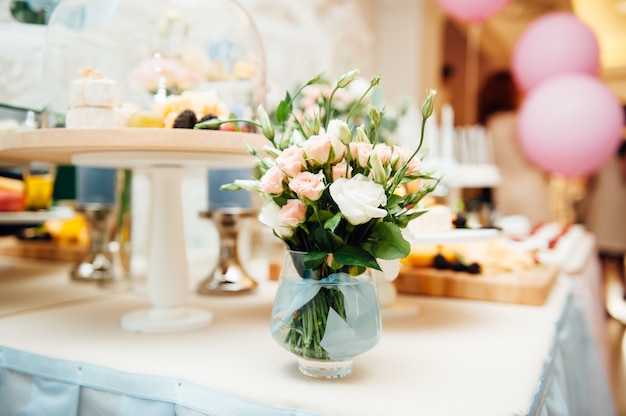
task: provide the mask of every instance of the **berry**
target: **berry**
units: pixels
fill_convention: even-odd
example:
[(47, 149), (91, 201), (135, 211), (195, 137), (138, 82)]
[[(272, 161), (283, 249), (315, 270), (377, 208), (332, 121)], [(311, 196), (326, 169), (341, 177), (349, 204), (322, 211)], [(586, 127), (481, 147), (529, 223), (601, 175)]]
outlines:
[(451, 265), (450, 264), (448, 260), (442, 255), (438, 254), (433, 258), (433, 262), (434, 268), (441, 270), (449, 269)]
[(457, 228), (466, 228), (467, 226), (467, 219), (464, 214), (460, 213), (457, 213), (456, 217), (453, 222), (454, 227)]
[(480, 274), (481, 270), (480, 264), (479, 264), (475, 262), (467, 266), (466, 271), (471, 274)]
[(225, 124), (221, 124), (219, 129), (223, 131), (229, 131), (234, 132), (236, 131), (236, 127), (233, 124), (229, 123), (223, 123)]
[(452, 270), (458, 272), (466, 271), (466, 265), (459, 261), (454, 261), (453, 263), (452, 261), (451, 268)]
[(188, 109), (181, 112), (176, 118), (173, 124), (173, 128), (181, 128), (192, 129), (197, 122), (197, 118), (195, 112)]
[(217, 117), (217, 116), (211, 113), (207, 113), (209, 114), (205, 114), (198, 122), (201, 122), (214, 119), (218, 118)]

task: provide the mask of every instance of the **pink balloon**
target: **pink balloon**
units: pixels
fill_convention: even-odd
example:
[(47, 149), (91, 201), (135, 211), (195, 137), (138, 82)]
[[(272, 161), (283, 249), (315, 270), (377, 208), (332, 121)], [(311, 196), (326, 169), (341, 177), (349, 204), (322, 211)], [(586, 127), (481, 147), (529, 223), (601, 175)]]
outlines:
[(597, 75), (599, 71), (599, 48), (596, 36), (591, 29), (573, 14), (569, 12), (552, 12), (544, 15), (534, 20), (521, 34), (515, 45), (512, 57), (511, 70), (517, 85), (520, 89), (527, 91), (551, 77), (567, 73), (579, 73), (593, 75)]
[(451, 17), (457, 20), (467, 22), (480, 22), (487, 19), (505, 7), (511, 0), (437, 0), (441, 8)]
[(525, 153), (537, 165), (548, 172), (561, 174), (568, 177), (585, 176), (597, 170), (615, 154), (622, 140), (621, 135), (624, 124), (624, 115), (620, 101), (602, 82), (592, 76), (581, 74), (566, 74), (549, 79), (531, 91), (523, 102), (518, 115), (518, 137)]

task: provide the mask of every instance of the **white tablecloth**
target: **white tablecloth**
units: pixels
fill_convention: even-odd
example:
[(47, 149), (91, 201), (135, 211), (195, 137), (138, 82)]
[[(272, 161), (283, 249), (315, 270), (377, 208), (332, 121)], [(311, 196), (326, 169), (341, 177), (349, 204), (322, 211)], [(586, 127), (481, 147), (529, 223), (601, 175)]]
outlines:
[[(538, 307), (429, 297), (403, 296), (398, 301), (420, 306), (417, 317), (384, 321), (382, 340), (374, 349), (355, 359), (353, 374), (344, 379), (325, 381), (310, 379), (298, 373), (295, 358), (274, 343), (267, 328), (276, 283), (263, 281), (257, 294), (235, 297), (202, 297), (190, 295), (189, 305), (212, 310), (215, 320), (207, 329), (177, 334), (139, 334), (126, 332), (120, 328), (120, 317), (127, 312), (149, 306), (147, 299), (136, 293), (108, 293), (33, 309), (33, 300), (24, 299), (25, 309), (14, 306), (11, 314), (0, 317), (0, 415), (26, 414), (31, 415), (129, 415), (139, 414), (162, 415), (390, 415), (418, 414), (423, 415), (611, 415), (615, 413), (597, 347), (581, 303), (574, 295), (571, 277), (561, 276), (545, 305)], [(63, 282), (72, 291), (66, 268), (51, 268), (47, 283), (53, 287)], [(0, 278), (0, 291), (7, 300), (20, 285), (3, 286)]]

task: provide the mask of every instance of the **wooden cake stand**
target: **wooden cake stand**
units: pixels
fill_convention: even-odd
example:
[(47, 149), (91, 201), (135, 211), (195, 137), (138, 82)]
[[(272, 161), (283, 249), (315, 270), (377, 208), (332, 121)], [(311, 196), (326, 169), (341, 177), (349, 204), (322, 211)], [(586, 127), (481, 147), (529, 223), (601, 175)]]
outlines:
[(127, 331), (155, 333), (187, 331), (204, 327), (211, 323), (212, 312), (186, 306), (186, 300), (189, 289), (189, 276), (187, 263), (183, 223), (181, 190), (185, 167), (230, 168), (251, 167), (254, 161), (246, 149), (246, 143), (259, 149), (266, 144), (266, 138), (258, 134), (204, 130), (134, 128), (106, 129), (63, 129), (59, 128), (2, 133), (0, 137), (0, 158), (6, 160), (23, 160), (102, 167), (127, 168), (146, 168), (151, 175), (153, 201), (151, 205), (149, 262), (147, 282), (148, 294), (152, 307), (131, 312), (122, 317), (120, 326)]

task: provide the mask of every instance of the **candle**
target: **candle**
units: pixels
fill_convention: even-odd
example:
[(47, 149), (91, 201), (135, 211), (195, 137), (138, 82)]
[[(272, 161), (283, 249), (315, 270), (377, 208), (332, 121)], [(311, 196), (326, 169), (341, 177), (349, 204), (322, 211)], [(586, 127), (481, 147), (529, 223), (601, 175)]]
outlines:
[(245, 190), (231, 191), (219, 189), (222, 185), (234, 182), (237, 179), (248, 179), (252, 177), (252, 169), (213, 169), (208, 171), (208, 210), (214, 210), (228, 208), (245, 208), (250, 209), (252, 206), (251, 193)]
[(94, 204), (113, 205), (116, 203), (117, 177), (117, 169), (88, 167), (78, 166), (76, 170), (76, 199), (79, 204)]

